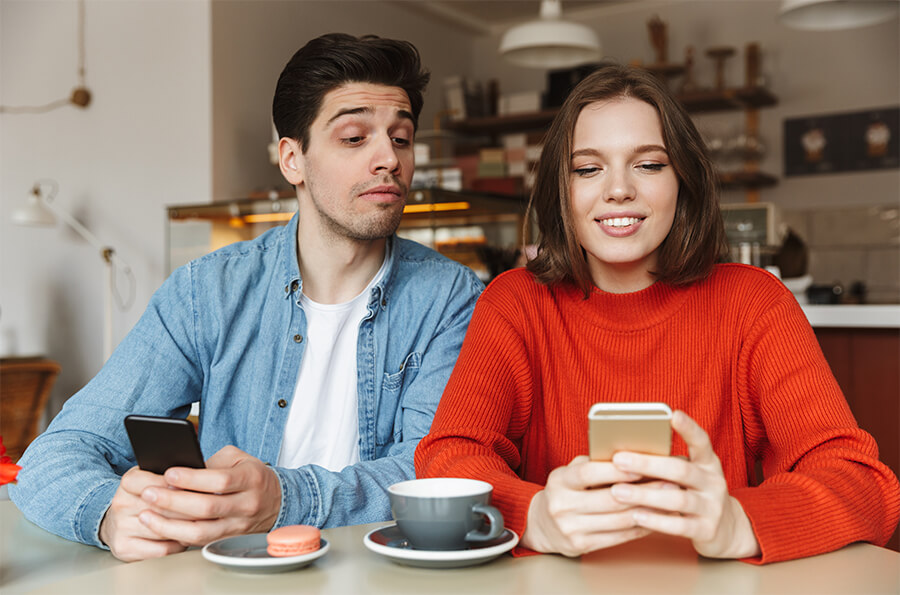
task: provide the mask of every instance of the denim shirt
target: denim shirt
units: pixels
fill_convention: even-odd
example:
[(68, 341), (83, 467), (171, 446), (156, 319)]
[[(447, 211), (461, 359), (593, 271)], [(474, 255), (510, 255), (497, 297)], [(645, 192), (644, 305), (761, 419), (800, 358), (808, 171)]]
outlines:
[(360, 324), (357, 351), (359, 439), (360, 462), (335, 472), (311, 464), (292, 469), (275, 467), (305, 345), (306, 319), (299, 302), (302, 286), (296, 254), (297, 214), (286, 226), (269, 230), (254, 240), (230, 245), (176, 269), (151, 299), (145, 312), (96, 377), (68, 401), (46, 430), (29, 447), (19, 463), (23, 467), (9, 496), (30, 521), (65, 538), (104, 547), (98, 536), (100, 524), (124, 472), (136, 464), (122, 421), (128, 413), (186, 418), (192, 402), (200, 400), (199, 440), (205, 459), (230, 444), (272, 465), (281, 486), (281, 506), (275, 525), (304, 524), (326, 527), (390, 520), (387, 486), (414, 477), (413, 453), (418, 442), (428, 431), (441, 395), (453, 367), (482, 284), (471, 270), (418, 244), (394, 237), (384, 278), (370, 290), (367, 314)]

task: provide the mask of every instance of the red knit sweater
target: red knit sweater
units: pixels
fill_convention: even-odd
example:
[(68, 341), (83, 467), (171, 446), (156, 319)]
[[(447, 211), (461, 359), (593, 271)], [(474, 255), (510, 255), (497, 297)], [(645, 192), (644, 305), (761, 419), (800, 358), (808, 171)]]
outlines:
[[(662, 401), (687, 413), (708, 432), (721, 462), (730, 493), (740, 501), (754, 528), (762, 553), (757, 562), (785, 560), (830, 551), (860, 539), (883, 545), (896, 528), (900, 511), (900, 490), (896, 476), (878, 460), (877, 446), (870, 435), (859, 429), (816, 341), (815, 335), (791, 293), (774, 277), (757, 268), (740, 265), (718, 265), (709, 279), (680, 290), (662, 283), (632, 294), (610, 294), (597, 290), (585, 301), (580, 291), (562, 286), (551, 291), (522, 268), (498, 276), (479, 300), (455, 368), (445, 390), (429, 435), (420, 442), (415, 457), (417, 477), (451, 476), (480, 478), (494, 484), (493, 502), (503, 513), (508, 527), (522, 535), (531, 499), (544, 485), (551, 470), (588, 451), (587, 411), (597, 401)], [(687, 454), (686, 444), (675, 434), (672, 454)], [(765, 480), (756, 488), (755, 461), (760, 460)]]

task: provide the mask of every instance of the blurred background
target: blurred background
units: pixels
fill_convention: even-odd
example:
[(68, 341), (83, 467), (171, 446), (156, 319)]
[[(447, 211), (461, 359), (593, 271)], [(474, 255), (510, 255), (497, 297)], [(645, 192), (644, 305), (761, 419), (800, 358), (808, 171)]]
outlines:
[[(420, 123), (424, 185), (525, 196), (530, 153), (550, 119), (529, 119), (509, 128), (520, 114), (552, 112), (561, 82), (551, 71), (577, 78), (578, 68), (521, 67), (500, 55), (498, 48), (510, 28), (539, 18), (539, 1), (84, 0), (0, 1), (0, 201), (0, 356), (47, 356), (63, 365), (46, 410), (51, 415), (102, 367), (107, 272), (96, 248), (65, 225), (43, 229), (14, 225), (11, 213), (26, 202), (36, 181), (49, 177), (59, 185), (53, 203), (76, 218), (130, 267), (134, 281), (132, 303), (110, 309), (113, 346), (129, 331), (182, 252), (191, 253), (191, 233), (178, 232), (172, 205), (228, 205), (244, 199), (290, 196), (267, 151), (272, 139), (270, 108), (276, 77), (292, 54), (310, 38), (333, 31), (401, 38), (416, 44), (432, 77)], [(785, 152), (787, 125), (834, 114), (893, 114), (900, 102), (898, 19), (860, 27), (826, 31), (795, 29), (779, 20), (780, 0), (563, 1), (561, 18), (592, 29), (601, 44), (593, 59), (657, 66), (675, 90), (688, 95), (724, 89), (761, 88), (768, 93), (761, 107), (698, 110), (696, 121), (723, 167), (765, 173), (765, 184), (724, 185), (723, 202), (739, 205), (774, 204), (780, 226), (770, 248), (783, 241), (786, 227), (794, 231), (806, 260), (798, 271), (819, 285), (863, 283), (869, 303), (900, 303), (899, 169), (889, 163), (868, 169), (792, 171)], [(513, 226), (490, 258), (505, 260), (524, 238), (516, 219)], [(112, 280), (124, 302), (131, 295), (131, 280), (121, 271)], [(436, 163), (452, 183), (428, 183), (429, 161)], [(489, 180), (518, 178), (509, 186), (469, 180), (470, 166)], [(650, 21), (663, 23), (665, 56), (651, 34)], [(73, 102), (70, 93), (81, 85), (91, 93), (86, 107)], [(10, 108), (45, 105), (69, 97), (59, 107), (33, 112)], [(210, 229), (201, 219), (187, 226), (209, 239)], [(492, 175), (488, 148), (504, 149)], [(753, 78), (749, 80), (748, 45), (756, 44)], [(505, 211), (517, 215), (522, 201), (510, 201)], [(467, 113), (449, 113), (461, 96)], [(431, 242), (453, 240), (449, 231)]]

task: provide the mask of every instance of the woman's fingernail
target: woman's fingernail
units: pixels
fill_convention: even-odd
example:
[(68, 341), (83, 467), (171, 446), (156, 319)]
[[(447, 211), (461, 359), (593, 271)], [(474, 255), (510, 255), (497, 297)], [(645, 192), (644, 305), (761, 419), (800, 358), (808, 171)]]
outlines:
[(141, 496), (143, 500), (151, 503), (155, 503), (158, 497), (155, 489), (149, 488), (151, 489), (146, 489), (142, 492)]
[(148, 526), (150, 525), (150, 517), (148, 512), (145, 511), (139, 514), (139, 520), (143, 525)]
[(630, 467), (633, 463), (633, 459), (631, 455), (623, 452), (618, 453), (614, 454), (612, 461), (616, 466), (622, 468), (626, 468)]
[(626, 484), (614, 484), (611, 489), (613, 496), (617, 499), (623, 499), (625, 500), (630, 499), (633, 494), (633, 490), (632, 487)]

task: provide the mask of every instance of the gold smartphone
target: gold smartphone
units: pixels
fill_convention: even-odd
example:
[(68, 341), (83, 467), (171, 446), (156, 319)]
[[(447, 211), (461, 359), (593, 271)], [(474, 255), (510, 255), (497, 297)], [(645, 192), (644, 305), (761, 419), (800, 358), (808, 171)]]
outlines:
[(609, 461), (615, 452), (622, 450), (661, 455), (669, 455), (671, 450), (671, 430), (670, 421), (673, 413), (668, 405), (658, 402), (646, 402), (642, 403), (595, 403), (589, 411), (589, 440), (591, 461)]

